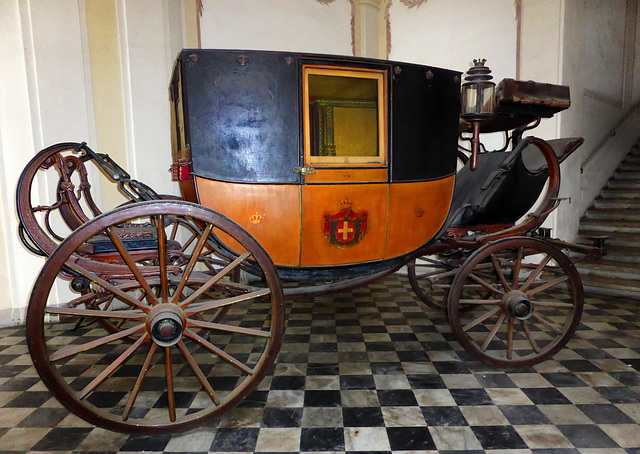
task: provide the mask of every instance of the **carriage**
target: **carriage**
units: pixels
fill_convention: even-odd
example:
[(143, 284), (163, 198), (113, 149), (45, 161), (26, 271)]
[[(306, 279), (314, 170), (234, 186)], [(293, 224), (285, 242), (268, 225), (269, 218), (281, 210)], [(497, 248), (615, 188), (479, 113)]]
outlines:
[[(351, 57), (259, 51), (184, 50), (178, 55), (170, 85), (172, 150), (171, 178), (179, 183), (182, 197), (162, 195), (135, 179), (106, 154), (95, 153), (86, 143), (61, 143), (42, 150), (28, 164), (20, 177), (17, 193), (20, 238), (30, 251), (48, 258), (34, 286), (27, 310), (28, 347), (35, 366), (47, 388), (72, 412), (94, 424), (122, 432), (157, 433), (192, 428), (231, 409), (259, 385), (276, 358), (284, 334), (285, 300), (312, 297), (365, 285), (405, 267), (416, 296), (430, 308), (445, 312), (458, 341), (477, 358), (497, 367), (528, 367), (552, 356), (570, 340), (579, 321), (583, 302), (582, 282), (567, 252), (600, 256), (606, 252), (602, 239), (592, 247), (556, 240), (540, 225), (559, 204), (560, 163), (582, 143), (582, 139), (544, 140), (522, 134), (570, 105), (568, 87), (505, 79), (499, 84), (486, 121), (460, 121), (461, 73), (415, 64)], [(131, 201), (103, 214), (91, 195), (89, 163), (114, 182)], [(35, 181), (44, 175), (55, 183), (54, 204), (34, 205)], [(479, 133), (504, 131), (505, 148), (489, 152), (478, 141)], [(458, 144), (461, 137), (475, 143), (472, 155)]]

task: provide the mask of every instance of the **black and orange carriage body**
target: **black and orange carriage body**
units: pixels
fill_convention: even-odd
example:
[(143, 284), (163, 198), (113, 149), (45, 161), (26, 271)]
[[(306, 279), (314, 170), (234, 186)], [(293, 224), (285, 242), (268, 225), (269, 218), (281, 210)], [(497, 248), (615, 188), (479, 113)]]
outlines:
[(241, 225), (262, 244), (275, 263), (282, 278), (327, 279), (367, 274), (406, 262), (408, 254), (431, 241), (442, 226), (449, 211), (456, 169), (460, 88), (460, 72), (418, 65), (357, 58), (274, 52), (184, 50), (177, 59), (171, 85), (174, 177), (179, 180), (184, 198), (220, 212)]

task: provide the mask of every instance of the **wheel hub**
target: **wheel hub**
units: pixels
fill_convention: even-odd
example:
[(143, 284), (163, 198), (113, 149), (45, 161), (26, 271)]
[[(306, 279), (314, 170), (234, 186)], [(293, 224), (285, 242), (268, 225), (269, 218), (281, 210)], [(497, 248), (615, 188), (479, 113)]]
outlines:
[(503, 299), (503, 304), (505, 309), (510, 317), (525, 320), (532, 316), (533, 310), (533, 306), (525, 293), (515, 290), (506, 294)]
[(173, 304), (161, 304), (154, 307), (147, 316), (147, 327), (153, 341), (158, 345), (162, 347), (168, 347), (176, 344), (182, 338), (183, 330), (185, 323), (185, 317), (183, 311), (177, 306)]

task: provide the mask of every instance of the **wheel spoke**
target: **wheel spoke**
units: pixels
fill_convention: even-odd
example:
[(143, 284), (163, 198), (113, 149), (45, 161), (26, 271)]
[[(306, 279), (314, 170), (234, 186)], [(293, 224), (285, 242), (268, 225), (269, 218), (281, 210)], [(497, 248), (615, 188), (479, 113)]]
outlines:
[(174, 294), (173, 302), (171, 303), (178, 304), (180, 298), (183, 290), (188, 281), (202, 251), (205, 245), (209, 235), (213, 226), (210, 224), (208, 224), (204, 231), (193, 252), (190, 260), (185, 269), (182, 277)]
[(147, 296), (147, 300), (152, 307), (160, 303), (155, 296), (148, 283), (140, 271), (140, 270), (122, 242), (115, 233), (113, 228), (108, 228), (107, 231), (109, 237), (115, 246), (121, 256), (131, 271), (133, 275), (145, 292)]
[(514, 322), (513, 318), (509, 317), (507, 323), (507, 359), (511, 360), (512, 359), (513, 351), (513, 340), (514, 326)]
[(173, 223), (171, 231), (169, 238), (170, 240), (174, 241), (176, 237), (180, 223), (176, 218), (176, 222)]
[(540, 353), (540, 350), (535, 341), (533, 338), (528, 326), (528, 322), (525, 320), (521, 320), (520, 322), (526, 337), (528, 340), (533, 350), (536, 354)]
[(527, 295), (530, 296), (552, 287), (563, 282), (568, 281), (569, 277), (565, 275), (552, 280), (547, 282), (532, 289), (527, 292)]
[(135, 384), (132, 390), (124, 410), (122, 417), (123, 421), (127, 420), (129, 416), (134, 404), (142, 384), (143, 379), (147, 372), (150, 366), (153, 356), (157, 349), (157, 343), (152, 342)]
[(547, 320), (546, 319), (535, 312), (532, 314), (532, 318), (536, 319), (537, 321), (550, 330), (556, 333), (557, 334), (562, 335), (563, 331), (551, 322)]
[(417, 279), (431, 278), (436, 279), (442, 279), (442, 278), (455, 276), (456, 272), (457, 274), (457, 269), (452, 269), (454, 270), (449, 270), (445, 271), (437, 270), (430, 272), (421, 274), (416, 276)]
[(574, 305), (570, 303), (566, 303), (553, 301), (540, 301), (532, 300), (529, 302), (535, 306), (545, 307), (556, 308), (562, 308), (573, 309)]
[(128, 294), (122, 290), (106, 281), (95, 274), (70, 261), (66, 261), (65, 266), (89, 279), (109, 291), (118, 296), (125, 301), (145, 312), (149, 312), (150, 308)]
[(197, 304), (185, 311), (185, 315), (189, 316), (213, 309), (238, 303), (239, 302), (261, 297), (271, 293), (271, 289), (266, 288), (262, 289), (228, 298), (224, 298), (207, 303)]
[(160, 297), (162, 302), (164, 303), (168, 302), (168, 290), (167, 267), (167, 256), (165, 231), (164, 222), (164, 215), (158, 215), (156, 220), (157, 224), (158, 250), (158, 261), (160, 273)]
[(194, 232), (181, 248), (181, 252), (183, 252), (184, 254), (185, 251), (191, 244), (195, 239), (197, 237), (197, 233), (195, 232)]
[(495, 288), (490, 284), (485, 281), (473, 273), (469, 273), (469, 278), (476, 282), (485, 288), (499, 295), (504, 295), (504, 292), (501, 291)]
[(513, 274), (512, 279), (512, 289), (517, 290), (519, 286), (519, 277), (521, 266), (523, 255), (523, 247), (519, 247), (517, 251), (516, 257), (513, 268), (512, 273)]
[(83, 399), (108, 377), (121, 365), (150, 337), (146, 333), (142, 336), (115, 360), (82, 390), (78, 395), (78, 399)]
[(48, 306), (45, 310), (45, 312), (50, 314), (65, 315), (84, 317), (113, 318), (117, 318), (141, 321), (145, 320), (145, 315), (140, 313), (139, 311), (110, 311), (95, 309), (80, 309), (61, 306)]
[(462, 328), (465, 332), (481, 323), (497, 314), (501, 310), (500, 306), (485, 313), (473, 320)]
[(169, 418), (171, 422), (176, 422), (176, 413), (175, 400), (173, 378), (172, 366), (171, 353), (171, 347), (164, 347), (165, 367), (166, 388), (167, 392), (168, 408)]
[(196, 291), (182, 302), (181, 307), (184, 310), (192, 303), (203, 293), (225, 276), (251, 255), (251, 252), (246, 251), (238, 257), (228, 265), (215, 275), (211, 278)]
[(536, 268), (527, 278), (519, 290), (526, 293), (528, 288), (537, 276), (541, 273), (544, 268), (552, 258), (549, 254), (546, 254), (545, 258), (540, 262)]
[(81, 345), (68, 345), (50, 355), (50, 361), (54, 362), (63, 358), (77, 354), (111, 342), (134, 334), (140, 331), (144, 328), (145, 324), (140, 324), (129, 329), (100, 338)]
[(459, 302), (460, 304), (481, 305), (499, 305), (501, 301), (502, 300), (494, 299), (460, 299)]
[[(188, 319), (188, 326), (196, 327), (235, 333), (267, 338), (271, 337), (271, 332), (255, 329), (235, 326), (224, 324), (207, 322), (203, 320), (198, 320)], [(196, 316), (200, 316), (200, 314), (196, 314)]]
[(250, 368), (246, 365), (239, 361), (235, 358), (214, 345), (197, 334), (185, 328), (184, 334), (192, 339), (218, 356), (240, 370), (249, 375), (254, 375), (254, 370)]
[(202, 385), (212, 401), (216, 405), (220, 405), (220, 403), (216, 396), (214, 391), (209, 382), (195, 360), (182, 341), (181, 339), (177, 344), (180, 350), (198, 379), (201, 384)]
[(503, 323), (506, 317), (504, 313), (502, 313), (490, 332), (485, 339), (481, 347), (481, 351), (485, 351), (489, 344), (493, 339), (494, 338), (496, 333)]
[(490, 257), (492, 263), (496, 274), (505, 291), (509, 292), (510, 288), (510, 287), (506, 280), (502, 271), (502, 269), (496, 257), (492, 254)]

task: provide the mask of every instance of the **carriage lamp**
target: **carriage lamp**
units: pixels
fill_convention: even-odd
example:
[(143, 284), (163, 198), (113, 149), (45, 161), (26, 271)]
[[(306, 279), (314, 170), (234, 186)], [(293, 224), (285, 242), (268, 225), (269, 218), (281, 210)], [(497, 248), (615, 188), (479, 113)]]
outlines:
[(469, 69), (462, 85), (461, 108), (461, 114), (462, 118), (472, 123), (472, 153), (470, 166), (471, 170), (475, 170), (477, 166), (477, 158), (479, 150), (479, 145), (480, 123), (494, 116), (495, 104), (495, 83), (490, 80), (492, 79), (490, 67), (485, 66), (486, 59), (474, 59), (474, 66)]

